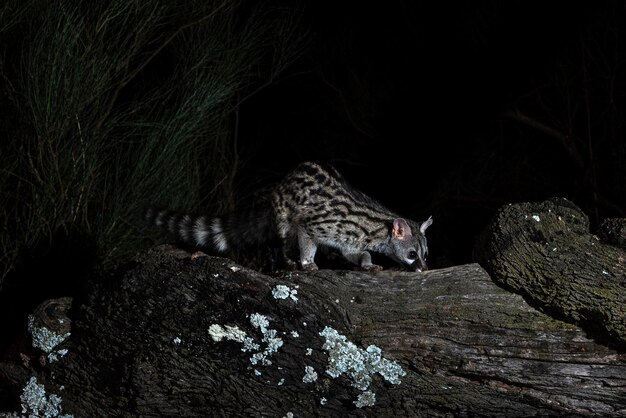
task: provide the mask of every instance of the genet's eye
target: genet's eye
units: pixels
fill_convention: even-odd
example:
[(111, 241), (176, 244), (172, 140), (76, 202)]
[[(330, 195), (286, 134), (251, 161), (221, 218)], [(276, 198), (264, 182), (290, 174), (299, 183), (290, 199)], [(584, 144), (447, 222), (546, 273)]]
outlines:
[(417, 258), (417, 252), (415, 250), (411, 250), (410, 252), (409, 250), (408, 257), (409, 259), (413, 260)]

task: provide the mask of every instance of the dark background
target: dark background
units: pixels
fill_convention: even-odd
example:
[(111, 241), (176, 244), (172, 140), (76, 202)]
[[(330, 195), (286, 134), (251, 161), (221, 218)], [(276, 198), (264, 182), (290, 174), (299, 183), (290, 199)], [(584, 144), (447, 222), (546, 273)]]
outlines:
[[(422, 2), (396, 0), (387, 2), (307, 2), (303, 19), (310, 27), (310, 43), (304, 53), (268, 87), (244, 102), (240, 109), (240, 155), (248, 161), (237, 180), (241, 191), (259, 179), (277, 179), (297, 161), (310, 159), (329, 162), (336, 166), (354, 185), (403, 215), (422, 221), (432, 214), (435, 221), (428, 233), (432, 263), (440, 266), (470, 262), (474, 239), (500, 206), (510, 202), (539, 200), (555, 196), (568, 197), (588, 213), (594, 227), (606, 216), (624, 216), (624, 166), (626, 153), (623, 138), (624, 59), (626, 16), (623, 2), (510, 1)], [(515, 111), (527, 117), (528, 121), (511, 116)]]
[[(260, 194), (302, 160), (316, 160), (334, 165), (354, 186), (404, 216), (421, 221), (432, 215), (435, 223), (428, 230), (430, 268), (471, 262), (474, 240), (501, 206), (512, 202), (541, 200), (557, 196), (570, 199), (588, 214), (594, 230), (605, 217), (626, 217), (626, 146), (624, 140), (626, 76), (626, 5), (617, 1), (479, 1), (449, 2), (396, 0), (381, 2), (312, 0), (308, 1), (240, 2), (222, 28), (219, 20), (202, 20), (221, 2), (167, 2), (164, 13), (157, 2), (127, 3), (128, 17), (107, 12), (108, 4), (63, 0), (64, 17), (54, 3), (10, 1), (0, 14), (0, 155), (3, 166), (2, 204), (0, 220), (3, 276), (0, 282), (0, 316), (13, 319), (4, 323), (2, 336), (22, 329), (27, 315), (44, 299), (77, 294), (92, 270), (121, 263), (141, 249), (166, 240), (163, 234), (150, 240), (140, 216), (143, 204), (164, 203), (180, 210), (231, 208)], [(219, 65), (231, 55), (248, 54), (237, 33), (266, 4), (295, 11), (301, 38), (290, 62), (268, 78), (271, 67), (264, 58), (241, 70), (245, 81), (222, 102), (173, 117), (183, 100), (208, 86), (218, 93), (229, 73), (239, 69)], [(158, 18), (136, 44), (124, 38), (154, 13)], [(128, 73), (110, 79), (112, 86), (98, 86), (90, 64), (104, 76), (128, 64)], [(167, 150), (171, 138), (191, 121), (200, 126), (182, 138), (182, 147)], [(184, 61), (215, 39), (215, 57)], [(216, 70), (217, 87), (201, 72), (194, 61)], [(181, 150), (198, 164), (177, 171)], [(221, 142), (211, 142), (214, 125), (227, 126)], [(57, 39), (57, 20), (69, 25), (69, 37)], [(281, 48), (262, 38), (263, 57)], [(89, 158), (84, 158), (83, 136), (95, 144)], [(138, 48), (129, 60), (118, 54), (130, 45)], [(64, 52), (74, 33), (86, 38)], [(272, 32), (271, 16), (261, 21), (260, 28)], [(147, 146), (157, 143), (157, 155), (144, 152)], [(52, 84), (55, 65), (63, 83)], [(291, 43), (292, 37), (266, 37)], [(148, 164), (137, 164), (136, 154), (144, 157)], [(53, 103), (46, 109), (44, 97)]]
[[(363, 1), (293, 0), (232, 1), (186, 0), (157, 1), (5, 0), (0, 8), (0, 361), (19, 362), (29, 343), (25, 333), (28, 314), (45, 299), (72, 295), (78, 307), (92, 280), (109, 280), (101, 272), (129, 261), (138, 251), (168, 240), (141, 221), (143, 205), (155, 204), (212, 215), (266, 193), (268, 187), (301, 161), (314, 160), (334, 165), (354, 186), (402, 215), (421, 222), (432, 215), (434, 222), (427, 232), (431, 269), (471, 262), (475, 240), (499, 208), (508, 203), (566, 197), (590, 217), (592, 232), (606, 217), (626, 217), (626, 3), (620, 1), (508, 0), (446, 2), (414, 0)], [(17, 394), (0, 390), (0, 410), (17, 410)], [(289, 65), (273, 66), (272, 57), (293, 42), (296, 53), (287, 54)], [(273, 21), (282, 10), (298, 19)], [(286, 22), (297, 22), (297, 27), (279, 29)]]

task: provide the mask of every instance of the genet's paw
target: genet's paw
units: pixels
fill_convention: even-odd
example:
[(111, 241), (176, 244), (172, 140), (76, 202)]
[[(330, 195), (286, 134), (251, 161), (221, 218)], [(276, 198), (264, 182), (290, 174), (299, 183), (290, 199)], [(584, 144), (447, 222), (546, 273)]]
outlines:
[(383, 270), (383, 267), (379, 265), (373, 264), (367, 266), (363, 266), (360, 268), (364, 271), (371, 272), (379, 272)]
[(318, 266), (313, 262), (312, 263), (304, 264), (302, 266), (302, 270), (307, 271), (311, 271), (311, 272), (319, 270)]

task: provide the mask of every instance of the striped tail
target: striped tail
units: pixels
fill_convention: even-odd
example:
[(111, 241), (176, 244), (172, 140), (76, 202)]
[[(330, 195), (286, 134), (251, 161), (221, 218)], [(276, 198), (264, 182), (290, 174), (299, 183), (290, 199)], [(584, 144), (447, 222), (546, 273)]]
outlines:
[(218, 217), (196, 216), (172, 211), (150, 208), (145, 211), (144, 217), (147, 222), (155, 226), (166, 230), (177, 239), (186, 244), (196, 247), (215, 250), (221, 253), (225, 253), (237, 249), (265, 244), (273, 241), (271, 211), (267, 209), (234, 213), (229, 215)]

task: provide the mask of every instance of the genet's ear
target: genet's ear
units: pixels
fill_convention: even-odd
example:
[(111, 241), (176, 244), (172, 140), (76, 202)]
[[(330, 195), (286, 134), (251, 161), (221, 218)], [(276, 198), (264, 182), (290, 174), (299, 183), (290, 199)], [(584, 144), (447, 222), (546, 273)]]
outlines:
[(412, 236), (411, 230), (408, 224), (403, 218), (397, 218), (393, 220), (392, 238), (402, 240)]
[(420, 225), (420, 231), (423, 235), (424, 234), (427, 228), (433, 223), (432, 216), (429, 217), (429, 218)]

